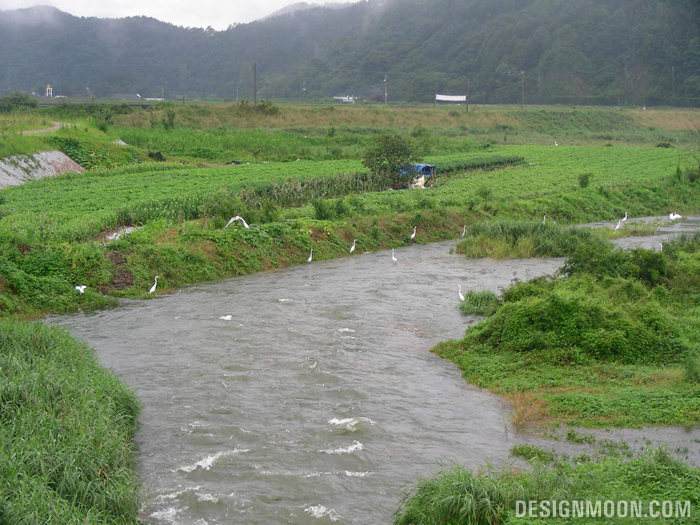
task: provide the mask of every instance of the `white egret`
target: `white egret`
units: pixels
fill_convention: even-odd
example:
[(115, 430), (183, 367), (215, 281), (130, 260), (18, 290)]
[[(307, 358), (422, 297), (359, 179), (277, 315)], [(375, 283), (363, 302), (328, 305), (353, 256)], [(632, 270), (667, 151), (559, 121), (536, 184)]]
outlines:
[(554, 145), (555, 147), (559, 145), (558, 144), (555, 140)]
[(622, 223), (626, 222), (628, 217), (628, 215), (626, 211), (625, 214), (623, 218), (621, 220)]
[(660, 250), (658, 251), (662, 252), (663, 250), (663, 244), (662, 242), (658, 242), (659, 246), (660, 246)]
[(398, 259), (395, 256), (395, 249), (392, 249), (392, 258), (393, 264), (396, 264)]
[(543, 220), (541, 224), (544, 225), (546, 222), (547, 215), (545, 214), (543, 218)]
[(461, 238), (464, 238), (466, 234), (466, 225), (464, 225), (463, 230), (461, 234)]
[(615, 231), (619, 229), (622, 225), (622, 219), (620, 219), (614, 229)]
[(313, 249), (311, 249), (310, 254), (307, 260), (308, 263), (311, 263), (313, 259)]
[(414, 240), (416, 236), (417, 226), (414, 226), (413, 231), (413, 232), (410, 237), (410, 240)]
[(461, 285), (459, 285), (458, 292), (460, 301), (463, 302), (465, 300), (465, 296), (463, 294), (461, 289)]
[(149, 294), (153, 294), (156, 290), (158, 277), (156, 274), (153, 286), (150, 288), (149, 293)]
[(355, 240), (354, 238), (353, 243), (349, 251), (350, 255), (351, 254), (355, 251), (356, 245), (356, 238)]
[(669, 219), (673, 221), (676, 220), (681, 219), (682, 217), (681, 215), (674, 212), (673, 212), (669, 215)]
[(86, 286), (84, 285), (81, 285), (73, 287), (81, 294), (82, 294), (85, 292)]
[(228, 314), (230, 315), (221, 316), (220, 318), (221, 320), (230, 321), (232, 319), (232, 315)]
[(249, 227), (248, 223), (241, 217), (239, 216), (235, 216), (230, 219), (224, 228), (227, 228), (231, 223), (235, 221), (239, 221), (243, 224), (244, 228), (248, 229)]

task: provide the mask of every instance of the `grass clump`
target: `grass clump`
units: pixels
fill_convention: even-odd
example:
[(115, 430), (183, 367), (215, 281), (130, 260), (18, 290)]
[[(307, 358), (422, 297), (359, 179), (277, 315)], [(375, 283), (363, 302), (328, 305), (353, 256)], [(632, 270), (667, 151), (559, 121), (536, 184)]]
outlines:
[(489, 257), (498, 259), (509, 258), (558, 257), (569, 255), (580, 245), (595, 246), (601, 247), (606, 245), (606, 241), (598, 237), (590, 229), (574, 228), (568, 228), (552, 223), (532, 221), (495, 221), (474, 224), (466, 230), (465, 238), (458, 243), (457, 252), (473, 258), (482, 257)]
[(139, 485), (134, 470), (134, 436), (139, 407), (136, 397), (111, 373), (99, 367), (92, 350), (72, 338), (63, 329), (0, 318), (0, 477), (0, 522), (17, 524), (64, 523), (124, 524), (136, 522), (139, 505), (138, 498)]
[(498, 296), (494, 293), (490, 291), (480, 291), (468, 290), (465, 296), (465, 300), (460, 302), (460, 311), (465, 315), (481, 315), (488, 316), (495, 312), (497, 307), (500, 303)]
[[(463, 525), (499, 525), (507, 523), (531, 523), (527, 518), (518, 518), (516, 502), (566, 500), (571, 504), (575, 501), (641, 501), (647, 509), (650, 502), (660, 500), (688, 501), (690, 517), (697, 513), (700, 500), (697, 485), (700, 480), (700, 469), (690, 467), (672, 457), (666, 446), (646, 450), (629, 461), (616, 457), (606, 457), (598, 462), (557, 460), (551, 468), (536, 459), (532, 471), (522, 471), (507, 467), (500, 469), (489, 468), (473, 473), (460, 466), (420, 481), (415, 488), (405, 493), (392, 521), (396, 525), (436, 525), (440, 524)], [(558, 515), (555, 523), (581, 523), (581, 517)], [(532, 451), (537, 447), (520, 446), (517, 453), (542, 455), (542, 451)], [(624, 523), (647, 523), (649, 520), (631, 518)], [(673, 519), (668, 523), (680, 523), (686, 521)], [(549, 453), (545, 453), (544, 458), (549, 459)]]
[(521, 457), (527, 460), (536, 460), (544, 463), (548, 463), (552, 462), (556, 459), (556, 455), (552, 452), (547, 451), (537, 446), (525, 444), (513, 446), (510, 451), (512, 455)]

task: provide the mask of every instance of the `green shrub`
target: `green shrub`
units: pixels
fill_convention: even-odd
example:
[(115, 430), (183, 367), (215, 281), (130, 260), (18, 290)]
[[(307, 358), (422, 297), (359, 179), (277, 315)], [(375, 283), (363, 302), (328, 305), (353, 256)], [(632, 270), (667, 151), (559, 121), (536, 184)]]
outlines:
[(468, 290), (465, 296), (465, 300), (460, 303), (460, 311), (466, 315), (472, 315), (472, 314), (489, 316), (494, 313), (500, 303), (500, 300), (496, 294), (490, 291), (478, 291)]

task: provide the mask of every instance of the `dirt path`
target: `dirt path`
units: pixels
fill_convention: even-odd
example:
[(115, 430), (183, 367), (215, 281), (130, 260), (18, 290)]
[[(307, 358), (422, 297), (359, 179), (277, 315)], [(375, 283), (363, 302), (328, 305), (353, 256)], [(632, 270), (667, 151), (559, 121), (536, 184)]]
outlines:
[(67, 124), (65, 123), (54, 121), (52, 126), (50, 128), (31, 130), (25, 130), (20, 133), (23, 135), (30, 135), (34, 134), (45, 133), (59, 130), (62, 126)]

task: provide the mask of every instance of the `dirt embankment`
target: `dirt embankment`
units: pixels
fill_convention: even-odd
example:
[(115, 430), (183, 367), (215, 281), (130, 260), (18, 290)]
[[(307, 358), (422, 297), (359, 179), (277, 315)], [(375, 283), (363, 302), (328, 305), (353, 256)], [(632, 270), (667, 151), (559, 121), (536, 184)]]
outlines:
[(81, 166), (60, 151), (48, 151), (27, 155), (18, 155), (0, 159), (0, 189), (11, 186), (23, 184), (30, 181), (55, 176), (62, 173), (69, 172), (79, 173), (85, 171)]

